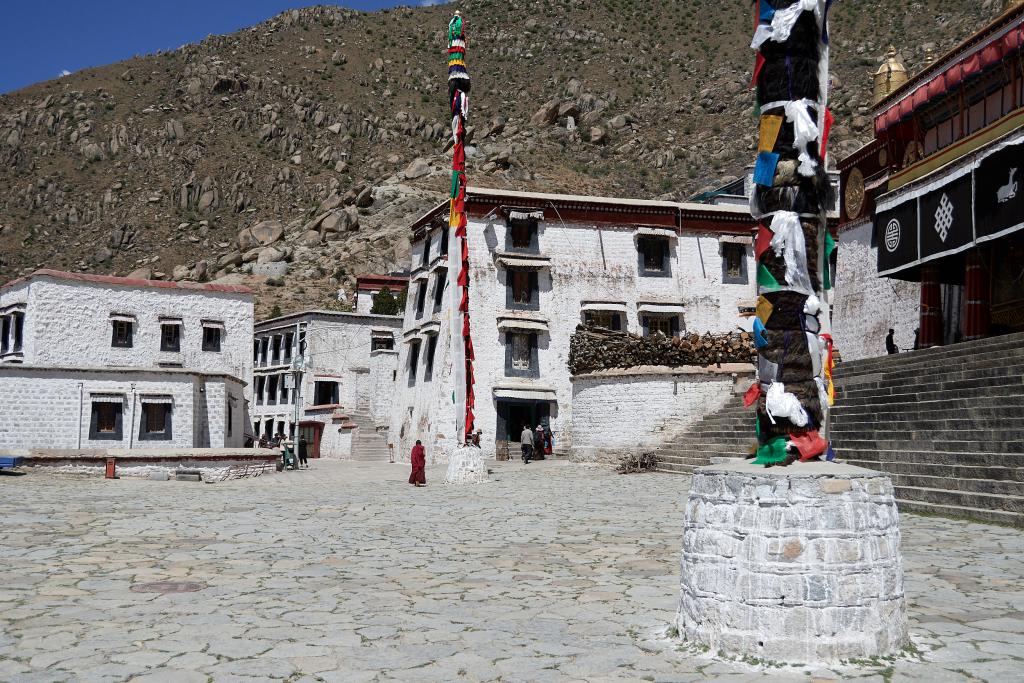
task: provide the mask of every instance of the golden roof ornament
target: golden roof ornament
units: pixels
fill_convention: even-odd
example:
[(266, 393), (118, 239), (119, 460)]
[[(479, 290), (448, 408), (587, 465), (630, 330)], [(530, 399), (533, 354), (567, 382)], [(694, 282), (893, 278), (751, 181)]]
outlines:
[(924, 67), (926, 68), (934, 64), (936, 60), (934, 48), (930, 47), (925, 48), (924, 61)]
[(886, 97), (907, 82), (909, 78), (906, 68), (899, 59), (895, 47), (890, 45), (883, 63), (874, 74), (874, 92), (873, 103), (877, 104)]

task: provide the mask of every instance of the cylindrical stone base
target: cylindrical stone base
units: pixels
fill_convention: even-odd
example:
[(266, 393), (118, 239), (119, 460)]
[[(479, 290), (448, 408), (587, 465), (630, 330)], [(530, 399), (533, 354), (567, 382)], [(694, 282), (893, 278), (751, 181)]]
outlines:
[(800, 463), (784, 468), (766, 468), (739, 461), (697, 468), (693, 476), (684, 522), (680, 606), (677, 619), (678, 630), (688, 641), (725, 654), (779, 662), (812, 664), (888, 655), (900, 651), (907, 641), (899, 520), (890, 478), (878, 472), (834, 463)]
[(482, 450), (474, 446), (457, 446), (448, 458), (448, 467), (445, 480), (445, 484), (469, 484), (482, 483), (488, 481), (488, 471), (484, 461)]

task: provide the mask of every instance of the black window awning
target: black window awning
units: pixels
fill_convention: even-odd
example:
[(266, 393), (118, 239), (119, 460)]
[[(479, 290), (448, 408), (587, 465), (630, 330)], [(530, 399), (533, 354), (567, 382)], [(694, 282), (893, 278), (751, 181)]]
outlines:
[(880, 276), (902, 276), (923, 264), (963, 252), (981, 243), (1024, 229), (1024, 192), (1020, 186), (1021, 173), (1024, 169), (1024, 131), (1019, 131), (1010, 138), (979, 152), (957, 168), (939, 173), (907, 190), (878, 198), (874, 222), (874, 240), (878, 250), (877, 268)]

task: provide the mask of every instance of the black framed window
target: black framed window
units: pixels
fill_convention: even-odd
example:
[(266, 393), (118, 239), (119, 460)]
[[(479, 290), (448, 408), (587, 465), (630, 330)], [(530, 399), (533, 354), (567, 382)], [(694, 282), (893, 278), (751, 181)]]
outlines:
[(2, 316), (2, 328), (0, 328), (0, 353), (7, 353), (9, 349), (9, 344), (10, 332), (12, 324), (12, 316)]
[(679, 316), (675, 315), (642, 315), (641, 320), (644, 332), (644, 336), (654, 336), (659, 333), (669, 337), (678, 336), (680, 329), (679, 320)]
[(13, 322), (13, 337), (12, 350), (15, 352), (21, 351), (23, 343), (23, 335), (25, 314), (22, 312), (16, 312), (12, 314)]
[(283, 363), (290, 364), (293, 356), (294, 337), (294, 333), (289, 333), (284, 336), (284, 339), (282, 351)]
[(536, 271), (517, 269), (508, 269), (506, 280), (507, 284), (506, 307), (510, 310), (539, 310), (540, 306), (539, 297), (539, 277)]
[(139, 439), (147, 441), (160, 441), (172, 439), (172, 407), (171, 403), (155, 402), (147, 402), (143, 399), (140, 421)]
[(277, 401), (279, 378), (277, 375), (271, 375), (267, 377), (265, 392), (266, 402), (269, 405), (276, 405)]
[(221, 347), (222, 329), (218, 327), (208, 326), (203, 326), (203, 342), (202, 351), (221, 352)]
[(337, 405), (339, 402), (339, 383), (335, 381), (326, 381), (318, 380), (314, 382), (314, 405)]
[(424, 381), (430, 381), (432, 377), (438, 337), (437, 335), (431, 335), (428, 340), (425, 360)]
[(281, 353), (281, 337), (278, 335), (274, 335), (271, 339), (271, 364), (276, 365), (280, 363)]
[(622, 325), (621, 314), (616, 311), (602, 311), (597, 310), (593, 311), (586, 311), (584, 314), (584, 321), (586, 325), (596, 327), (617, 331), (621, 331)]
[(125, 320), (112, 320), (112, 338), (111, 347), (130, 348), (133, 346), (133, 322)]
[(371, 340), (371, 351), (384, 350), (392, 350), (394, 347), (394, 340), (393, 336), (374, 336)]
[(420, 281), (417, 286), (415, 316), (417, 320), (424, 315), (427, 292), (427, 281)]
[(433, 312), (435, 313), (440, 311), (442, 307), (444, 294), (447, 281), (447, 269), (439, 269), (435, 275), (433, 295)]
[(91, 411), (89, 435), (89, 440), (107, 440), (120, 441), (123, 437), (123, 401), (108, 401), (93, 401), (91, 405)]
[(540, 253), (538, 220), (517, 218), (508, 220), (506, 227), (505, 249), (517, 252)]
[(449, 240), (450, 238), (449, 227), (446, 226), (441, 229), (439, 244), (440, 254), (442, 256), (447, 256), (449, 252)]
[(257, 405), (263, 404), (264, 400), (264, 393), (266, 380), (265, 376), (255, 376), (255, 401)]
[(722, 243), (721, 247), (722, 255), (722, 280), (724, 284), (748, 284), (747, 257), (746, 246), (739, 244)]
[(233, 401), (233, 397), (229, 397), (227, 405), (227, 409), (225, 427), (225, 433), (226, 437), (231, 437), (233, 434), (233, 422), (234, 418)]
[(505, 361), (506, 376), (535, 378), (539, 377), (539, 358), (537, 336), (534, 332), (506, 332), (505, 339), (506, 356)]
[(420, 344), (419, 340), (416, 340), (410, 343), (408, 362), (408, 382), (409, 386), (415, 385), (417, 378), (417, 373), (419, 360)]
[(253, 359), (254, 365), (259, 365), (260, 361), (260, 356), (261, 342), (259, 339), (255, 339), (253, 345)]
[(639, 274), (643, 276), (667, 277), (671, 274), (670, 263), (670, 247), (668, 238), (644, 236), (637, 239)]
[(178, 323), (161, 323), (161, 351), (168, 352), (180, 352), (181, 325)]

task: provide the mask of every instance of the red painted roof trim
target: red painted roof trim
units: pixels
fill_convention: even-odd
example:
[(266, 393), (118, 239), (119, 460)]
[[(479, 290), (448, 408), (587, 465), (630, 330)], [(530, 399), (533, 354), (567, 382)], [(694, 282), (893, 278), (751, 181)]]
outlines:
[(60, 280), (141, 288), (172, 289), (191, 291), (198, 291), (231, 293), (253, 295), (253, 289), (242, 285), (232, 285), (211, 283), (179, 282), (141, 279), (81, 273), (76, 273), (47, 269), (40, 269), (26, 276), (12, 280), (0, 286), (0, 290), (8, 288), (43, 277)]
[(403, 288), (407, 287), (410, 279), (409, 276), (366, 275), (357, 277), (357, 290), (362, 291), (370, 291), (385, 286), (397, 285)]

